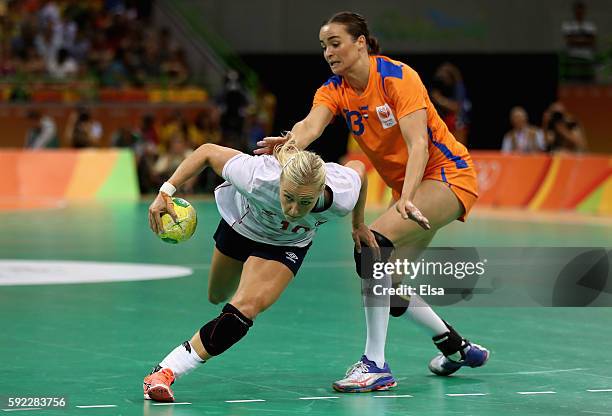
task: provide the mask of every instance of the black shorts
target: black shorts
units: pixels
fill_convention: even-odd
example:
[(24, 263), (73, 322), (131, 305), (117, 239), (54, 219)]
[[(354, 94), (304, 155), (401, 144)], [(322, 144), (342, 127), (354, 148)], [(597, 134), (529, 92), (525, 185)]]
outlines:
[(213, 237), (216, 243), (216, 248), (223, 254), (234, 259), (244, 262), (251, 256), (277, 261), (285, 265), (296, 275), (312, 243), (304, 247), (286, 246), (278, 246), (257, 242), (243, 236), (230, 227), (228, 223), (222, 218)]

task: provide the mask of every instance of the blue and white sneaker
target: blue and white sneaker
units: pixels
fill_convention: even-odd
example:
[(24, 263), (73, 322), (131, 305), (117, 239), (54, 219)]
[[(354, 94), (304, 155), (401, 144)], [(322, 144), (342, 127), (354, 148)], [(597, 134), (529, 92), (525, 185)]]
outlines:
[(364, 354), (359, 361), (354, 364), (348, 369), (344, 378), (333, 383), (332, 388), (338, 392), (353, 393), (379, 391), (384, 391), (396, 386), (397, 384), (393, 376), (387, 363), (381, 368), (377, 367), (376, 363), (369, 360)]
[(477, 344), (469, 343), (467, 347), (465, 347), (461, 355), (462, 357), (460, 361), (456, 361), (449, 358), (440, 353), (431, 360), (428, 367), (429, 367), (430, 371), (439, 376), (448, 376), (454, 373), (464, 366), (475, 367), (479, 367), (485, 365), (489, 358), (490, 352), (485, 348)]

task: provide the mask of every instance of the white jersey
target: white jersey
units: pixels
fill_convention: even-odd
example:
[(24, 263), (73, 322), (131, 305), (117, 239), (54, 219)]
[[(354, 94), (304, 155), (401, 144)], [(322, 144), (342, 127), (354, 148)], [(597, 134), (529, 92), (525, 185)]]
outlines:
[(328, 208), (319, 212), (311, 212), (298, 220), (289, 222), (284, 216), (280, 201), (280, 182), (281, 166), (275, 157), (267, 155), (261, 156), (253, 156), (245, 154), (238, 154), (226, 162), (221, 175), (226, 181), (215, 190), (215, 197), (218, 209), (222, 217), (236, 232), (251, 240), (272, 245), (304, 247), (312, 241), (318, 227), (331, 219), (347, 215), (353, 210), (359, 198), (361, 179), (355, 170), (333, 163), (326, 163), (326, 185), (332, 193), (332, 203)]

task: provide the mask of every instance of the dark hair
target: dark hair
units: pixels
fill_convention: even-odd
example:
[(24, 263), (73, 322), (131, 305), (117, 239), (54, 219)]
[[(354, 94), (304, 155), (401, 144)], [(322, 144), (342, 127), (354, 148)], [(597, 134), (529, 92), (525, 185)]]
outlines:
[(357, 13), (345, 11), (334, 14), (331, 18), (324, 22), (322, 26), (333, 23), (341, 24), (345, 26), (346, 30), (352, 37), (355, 41), (361, 35), (365, 36), (369, 54), (375, 55), (380, 53), (380, 46), (377, 39), (370, 35), (367, 22), (363, 16)]

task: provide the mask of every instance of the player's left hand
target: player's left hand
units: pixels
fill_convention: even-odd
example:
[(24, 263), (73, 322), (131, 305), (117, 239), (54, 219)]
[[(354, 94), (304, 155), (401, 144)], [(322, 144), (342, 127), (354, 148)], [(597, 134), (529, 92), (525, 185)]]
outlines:
[(352, 235), (355, 245), (355, 247), (358, 253), (361, 253), (362, 247), (362, 243), (366, 245), (369, 249), (373, 250), (375, 260), (379, 261), (381, 257), (380, 253), (380, 249), (377, 243), (375, 236), (366, 224), (362, 223), (357, 226), (353, 228)]
[(399, 212), (403, 219), (409, 219), (414, 221), (420, 225), (423, 229), (428, 230), (431, 228), (429, 221), (413, 203), (407, 198), (401, 197), (395, 205), (397, 211)]

